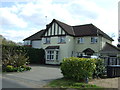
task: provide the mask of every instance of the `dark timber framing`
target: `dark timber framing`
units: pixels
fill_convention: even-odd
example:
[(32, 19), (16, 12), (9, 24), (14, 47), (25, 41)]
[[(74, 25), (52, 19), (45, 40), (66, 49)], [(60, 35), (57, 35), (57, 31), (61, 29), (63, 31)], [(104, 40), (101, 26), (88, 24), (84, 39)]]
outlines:
[(51, 25), (50, 31), (50, 35), (52, 35), (52, 27)]
[(55, 34), (56, 28), (56, 24), (54, 22), (54, 36)]
[(57, 35), (59, 35), (59, 25), (57, 23)]

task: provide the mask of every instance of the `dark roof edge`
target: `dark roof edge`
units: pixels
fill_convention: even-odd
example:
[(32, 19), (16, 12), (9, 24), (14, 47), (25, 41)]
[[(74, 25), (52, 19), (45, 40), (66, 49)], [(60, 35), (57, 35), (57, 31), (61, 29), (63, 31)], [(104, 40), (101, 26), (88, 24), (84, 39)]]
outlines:
[(107, 44), (120, 51), (120, 49), (117, 47), (107, 42), (105, 43)]
[[(23, 41), (28, 40), (29, 40), (29, 38), (40, 32), (46, 30), (44, 29), (43, 29), (39, 31), (26, 38), (24, 39), (23, 40)], [(33, 39), (36, 40), (38, 39)]]
[[(111, 37), (98, 28), (98, 27), (96, 27), (94, 24), (91, 23), (91, 25), (93, 25), (95, 29), (96, 28), (97, 30), (99, 30), (98, 32), (100, 34), (100, 32), (101, 32), (104, 38), (109, 39), (109, 40), (114, 41)], [(99, 31), (101, 31), (99, 32)], [(104, 35), (106, 35), (104, 36)], [(103, 34), (104, 34), (104, 35)], [(105, 37), (106, 36), (106, 37)]]
[[(73, 36), (75, 36), (75, 34), (72, 26), (67, 24), (55, 19), (52, 19), (65, 31), (68, 35)], [(68, 26), (72, 28), (72, 33), (73, 31), (74, 35), (70, 34), (65, 30), (64, 29), (58, 22), (59, 22)]]

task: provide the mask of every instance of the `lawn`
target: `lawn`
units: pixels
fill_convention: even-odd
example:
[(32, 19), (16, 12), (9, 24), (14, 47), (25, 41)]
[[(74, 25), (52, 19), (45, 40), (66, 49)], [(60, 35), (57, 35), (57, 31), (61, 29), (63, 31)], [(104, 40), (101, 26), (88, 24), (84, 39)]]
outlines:
[[(101, 87), (94, 85), (84, 83), (80, 82), (77, 82), (72, 80), (61, 78), (62, 79), (57, 79), (52, 81), (48, 84), (45, 86), (43, 87), (50, 88), (96, 88), (99, 89), (97, 88), (101, 88)], [(93, 89), (95, 90), (97, 90), (95, 89)]]

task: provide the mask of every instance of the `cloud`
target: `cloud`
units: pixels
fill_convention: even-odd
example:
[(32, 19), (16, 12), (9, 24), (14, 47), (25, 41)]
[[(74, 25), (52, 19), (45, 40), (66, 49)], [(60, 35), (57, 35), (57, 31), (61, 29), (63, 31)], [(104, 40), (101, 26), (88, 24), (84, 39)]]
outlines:
[(18, 27), (23, 28), (27, 27), (27, 23), (20, 17), (16, 14), (11, 11), (9, 10), (11, 9), (5, 8), (1, 8), (0, 10), (0, 14), (1, 22), (2, 26), (11, 27)]
[[(6, 7), (1, 8), (1, 13), (0, 18), (2, 18), (2, 25), (6, 25), (6, 26), (22, 28), (23, 29), (19, 29), (19, 31), (15, 30), (17, 28), (13, 28), (9, 30), (4, 28), (3, 28), (5, 32), (4, 33), (7, 37), (12, 38), (13, 41), (15, 39), (17, 42), (18, 40), (14, 38), (18, 38), (15, 33), (19, 32), (23, 36), (19, 35), (18, 34), (19, 38), (23, 38), (25, 38), (33, 33), (36, 33), (33, 31), (36, 31), (43, 28), (46, 24), (51, 22), (53, 18), (57, 19), (61, 21), (70, 25), (78, 25), (92, 23), (106, 33), (110, 35), (113, 33), (115, 33), (116, 37), (115, 38), (115, 44), (117, 44), (117, 31), (118, 33), (117, 24), (118, 17), (117, 19), (117, 2), (113, 3), (113, 1), (108, 3), (110, 3), (110, 5), (108, 6), (106, 1), (105, 0), (106, 5), (103, 6), (98, 3), (104, 3), (104, 0), (100, 1), (94, 0), (63, 0), (65, 1), (57, 0), (30, 0), (32, 1), (22, 4), (24, 3), (15, 3), (8, 8)], [(114, 7), (110, 7), (111, 4)], [(11, 34), (13, 36), (8, 36)], [(10, 32), (9, 33), (9, 34), (6, 33)], [(34, 28), (35, 30), (32, 29)], [(46, 17), (47, 15), (47, 19)], [(19, 39), (21, 40), (23, 39)]]
[(11, 40), (17, 42), (22, 42), (23, 40), (24, 39), (39, 31), (39, 29), (34, 28), (30, 28), (32, 29), (20, 30), (19, 31), (12, 29), (14, 30), (4, 30), (2, 29), (0, 30), (2, 35), (9, 40)]

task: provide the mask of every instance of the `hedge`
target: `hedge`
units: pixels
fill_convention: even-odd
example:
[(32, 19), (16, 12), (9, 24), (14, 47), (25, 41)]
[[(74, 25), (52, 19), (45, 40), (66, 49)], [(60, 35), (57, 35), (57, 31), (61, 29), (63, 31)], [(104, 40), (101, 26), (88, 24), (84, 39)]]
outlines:
[(85, 58), (69, 57), (71, 58), (67, 58), (63, 59), (63, 61), (61, 65), (61, 69), (62, 73), (65, 78), (73, 79), (77, 81), (87, 79), (85, 78), (89, 78), (93, 76), (92, 75), (94, 71), (96, 66), (95, 63), (95, 59)]
[(29, 58), (30, 63), (34, 64), (35, 63), (40, 64), (44, 64), (45, 60), (45, 53), (44, 49), (37, 49), (29, 47), (21, 46), (12, 46), (2, 45), (2, 59), (3, 61), (6, 57), (6, 55), (4, 55), (9, 53), (6, 51), (10, 51), (11, 55), (14, 55), (14, 53), (22, 53), (26, 54), (27, 58), (28, 56)]
[(105, 74), (105, 69), (104, 60), (102, 59), (95, 59), (95, 63), (96, 67), (93, 74), (93, 78), (97, 78), (100, 77), (100, 78), (104, 76)]

